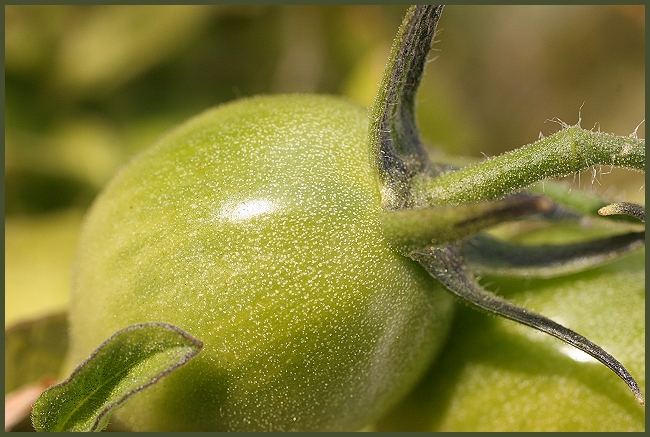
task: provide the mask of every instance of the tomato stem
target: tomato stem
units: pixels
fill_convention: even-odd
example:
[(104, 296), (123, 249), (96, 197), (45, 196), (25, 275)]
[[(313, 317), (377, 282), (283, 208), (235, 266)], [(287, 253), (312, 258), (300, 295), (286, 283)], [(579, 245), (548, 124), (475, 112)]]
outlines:
[(481, 202), (473, 204), (453, 206), (442, 206), (386, 211), (379, 214), (384, 234), (398, 252), (408, 255), (415, 250), (432, 245), (438, 245), (450, 243), (476, 234), (486, 229), (502, 223), (538, 213), (543, 213), (549, 211), (553, 208), (553, 204), (549, 199), (538, 196), (513, 196), (497, 202)]
[(415, 181), (414, 194), (418, 199), (418, 203), (425, 203), (429, 205), (456, 205), (487, 200), (496, 200), (539, 181), (549, 178), (574, 174), (598, 165), (607, 165), (645, 171), (645, 140), (632, 137), (624, 137), (589, 131), (573, 125), (532, 144), (450, 173), (437, 177), (421, 176)]

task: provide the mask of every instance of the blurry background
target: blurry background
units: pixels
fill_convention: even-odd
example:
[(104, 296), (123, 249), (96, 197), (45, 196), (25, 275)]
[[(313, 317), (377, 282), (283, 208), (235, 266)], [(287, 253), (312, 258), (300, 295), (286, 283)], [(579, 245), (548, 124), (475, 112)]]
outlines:
[[(370, 106), (406, 6), (5, 6), (5, 147), (6, 326), (20, 320), (67, 307), (69, 274), (77, 234), (84, 212), (98, 192), (121, 165), (173, 126), (217, 103), (261, 93), (313, 92), (343, 95)], [(419, 95), (419, 124), (427, 142), (451, 153), (479, 157), (521, 146), (560, 129), (553, 118), (575, 125), (581, 112), (582, 126), (626, 136), (637, 128), (641, 138), (645, 133), (645, 53), (645, 6), (448, 6), (443, 13), (435, 46)], [(591, 174), (579, 178), (582, 188), (601, 190), (615, 199), (624, 198), (644, 202), (644, 175), (621, 171), (599, 175), (592, 187)]]

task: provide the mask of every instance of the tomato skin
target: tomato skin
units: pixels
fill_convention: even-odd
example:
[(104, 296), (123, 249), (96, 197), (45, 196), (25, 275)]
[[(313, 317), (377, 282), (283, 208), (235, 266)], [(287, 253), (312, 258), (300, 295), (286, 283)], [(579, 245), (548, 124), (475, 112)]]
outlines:
[(201, 114), (166, 136), (123, 169), (99, 197), (88, 214), (80, 238), (73, 277), (70, 366), (82, 361), (108, 336), (127, 325), (151, 321), (173, 323), (205, 342), (197, 359), (135, 396), (115, 416), (134, 430), (356, 430), (373, 420), (412, 386), (438, 352), (449, 329), (453, 308), (451, 297), (418, 264), (392, 251), (379, 226), (380, 198), (378, 182), (367, 144), (367, 110), (336, 97), (292, 95), (254, 98), (224, 105)]
[[(600, 363), (561, 341), (505, 319), (485, 316), (471, 308), (461, 308), (457, 313), (447, 345), (416, 389), (378, 423), (377, 430), (465, 432), (608, 431), (645, 431), (645, 407), (638, 405), (628, 387), (615, 374)], [(509, 300), (550, 317), (586, 336), (621, 361), (639, 383), (642, 393), (647, 396), (645, 382), (645, 252), (639, 250), (613, 263), (592, 270), (553, 279), (485, 278), (484, 282), (498, 284), (498, 292)], [(546, 232), (538, 243), (555, 239), (559, 242), (566, 241), (580, 231), (555, 230)]]

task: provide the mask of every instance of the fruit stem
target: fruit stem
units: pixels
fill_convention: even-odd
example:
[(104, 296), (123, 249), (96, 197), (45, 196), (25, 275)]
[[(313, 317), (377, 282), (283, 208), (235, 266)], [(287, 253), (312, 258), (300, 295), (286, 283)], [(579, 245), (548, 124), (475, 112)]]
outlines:
[(380, 214), (383, 233), (397, 251), (407, 256), (414, 251), (432, 245), (438, 245), (447, 244), (476, 234), (486, 229), (504, 222), (517, 219), (537, 213), (543, 213), (549, 211), (553, 208), (553, 204), (548, 198), (537, 196), (513, 196), (497, 202), (481, 202), (474, 204), (451, 206), (441, 206), (385, 211)]
[(572, 126), (534, 143), (468, 167), (433, 178), (422, 175), (415, 176), (414, 187), (417, 203), (425, 203), (429, 205), (456, 205), (481, 201), (498, 199), (544, 179), (578, 173), (597, 165), (606, 165), (644, 171), (645, 167), (645, 140), (632, 137), (623, 137), (585, 130), (577, 126)]

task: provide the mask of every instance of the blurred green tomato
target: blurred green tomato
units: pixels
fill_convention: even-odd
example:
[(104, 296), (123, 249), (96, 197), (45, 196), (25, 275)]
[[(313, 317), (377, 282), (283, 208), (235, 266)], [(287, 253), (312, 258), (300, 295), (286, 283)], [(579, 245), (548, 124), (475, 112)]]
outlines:
[(392, 251), (381, 232), (379, 183), (367, 141), (368, 121), (367, 110), (336, 97), (296, 95), (255, 98), (216, 107), (176, 129), (122, 170), (93, 205), (80, 237), (73, 280), (70, 367), (86, 358), (105, 338), (128, 325), (144, 322), (166, 322), (179, 326), (204, 342), (204, 349), (195, 360), (131, 399), (115, 416), (135, 430), (356, 430), (379, 416), (416, 382), (441, 347), (451, 322), (452, 298), (417, 263)]
[[(458, 310), (449, 341), (440, 358), (430, 369), (426, 378), (404, 401), (379, 422), (378, 430), (460, 431), (645, 431), (645, 408), (637, 404), (628, 387), (609, 370), (587, 355), (558, 340), (502, 318), (486, 317), (470, 308)], [(641, 250), (627, 258), (597, 269), (561, 278), (534, 280), (499, 278), (498, 292), (514, 302), (545, 315), (585, 335), (618, 358), (636, 378), (645, 393), (645, 255)]]

